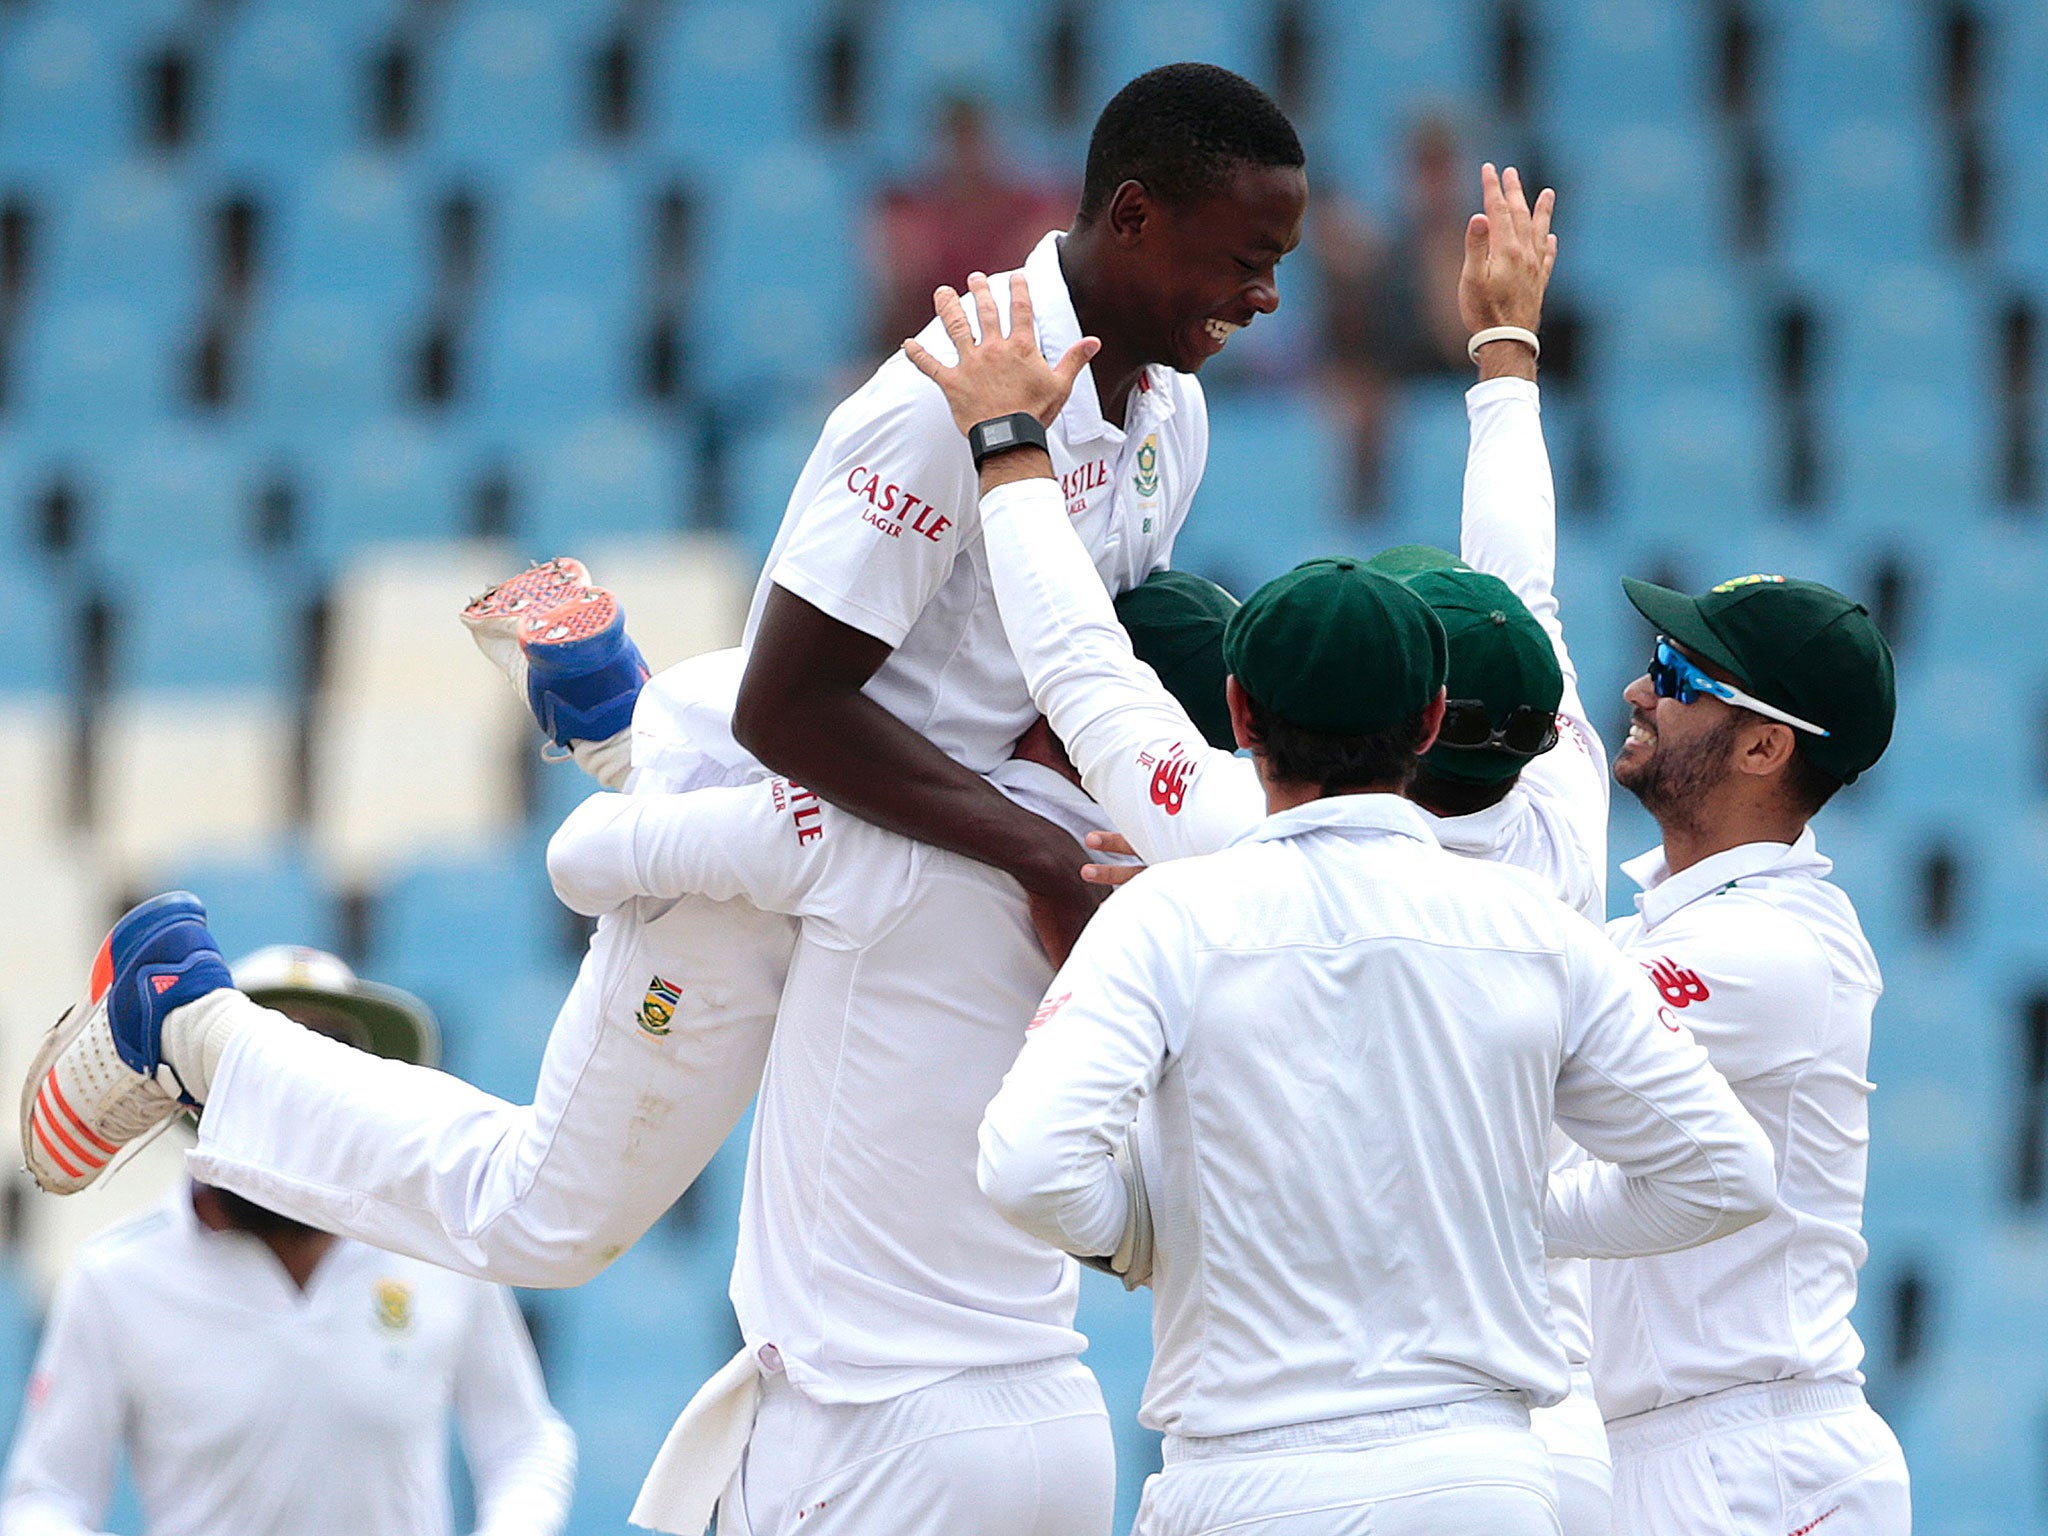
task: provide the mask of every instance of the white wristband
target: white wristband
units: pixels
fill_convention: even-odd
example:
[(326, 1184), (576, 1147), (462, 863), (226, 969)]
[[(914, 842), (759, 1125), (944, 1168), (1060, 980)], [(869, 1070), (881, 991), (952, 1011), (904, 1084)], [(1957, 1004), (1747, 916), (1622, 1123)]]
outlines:
[(1476, 364), (1480, 348), (1490, 342), (1506, 340), (1516, 341), (1527, 345), (1536, 356), (1540, 358), (1540, 342), (1535, 332), (1519, 326), (1503, 325), (1483, 329), (1474, 334), (1468, 342), (1468, 358)]

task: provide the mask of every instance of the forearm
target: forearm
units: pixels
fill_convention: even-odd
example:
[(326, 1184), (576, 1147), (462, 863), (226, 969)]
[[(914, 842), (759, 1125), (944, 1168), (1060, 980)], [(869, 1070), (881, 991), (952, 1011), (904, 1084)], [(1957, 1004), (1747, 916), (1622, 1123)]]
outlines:
[(744, 896), (765, 910), (786, 910), (787, 878), (778, 879), (787, 849), (770, 840), (782, 829), (776, 822), (776, 813), (791, 815), (796, 838), (807, 828), (793, 797), (811, 797), (812, 825), (818, 818), (815, 798), (776, 780), (735, 788), (709, 788), (677, 794), (593, 794), (577, 805), (549, 841), (546, 859), (549, 876), (559, 900), (584, 916), (600, 916), (636, 899), (672, 900), (696, 895), (722, 901)]
[(535, 1422), (525, 1444), (499, 1463), (478, 1474), (478, 1517), (474, 1536), (556, 1536), (567, 1522), (573, 1496), (576, 1465), (576, 1440), (560, 1418), (550, 1413)]

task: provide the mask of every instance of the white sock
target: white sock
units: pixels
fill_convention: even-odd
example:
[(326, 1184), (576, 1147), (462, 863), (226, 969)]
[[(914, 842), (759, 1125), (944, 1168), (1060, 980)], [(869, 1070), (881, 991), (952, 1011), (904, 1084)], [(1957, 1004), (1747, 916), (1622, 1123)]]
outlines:
[(577, 740), (570, 743), (570, 755), (580, 769), (609, 791), (622, 789), (631, 770), (631, 730), (629, 726), (602, 742)]
[(290, 1020), (258, 1004), (238, 990), (223, 987), (172, 1011), (163, 1022), (159, 1052), (192, 1096), (203, 1104), (209, 1095), (211, 1083), (230, 1043), (247, 1027), (299, 1027)]

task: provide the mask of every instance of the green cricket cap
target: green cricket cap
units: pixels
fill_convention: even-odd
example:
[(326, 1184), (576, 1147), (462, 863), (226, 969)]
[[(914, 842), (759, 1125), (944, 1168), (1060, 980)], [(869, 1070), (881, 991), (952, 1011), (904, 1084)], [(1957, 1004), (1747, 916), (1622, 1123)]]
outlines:
[(1356, 736), (1388, 729), (1425, 709), (1444, 684), (1447, 661), (1446, 632), (1427, 602), (1398, 581), (1351, 557), (1312, 559), (1263, 585), (1231, 616), (1224, 638), (1224, 657), (1230, 671), (1252, 698), (1293, 726), (1333, 735)]
[[(1500, 728), (1519, 705), (1554, 714), (1562, 699), (1564, 677), (1551, 639), (1517, 595), (1501, 579), (1475, 570), (1447, 551), (1426, 545), (1405, 545), (1388, 549), (1368, 562), (1368, 567), (1400, 581), (1430, 605), (1445, 629), (1448, 648), (1447, 692), (1450, 698), (1481, 700), (1493, 727)], [(1431, 773), (1466, 782), (1491, 784), (1515, 777), (1530, 759), (1492, 749), (1462, 750), (1437, 746), (1423, 758)]]
[(1116, 611), (1138, 658), (1152, 668), (1165, 688), (1178, 700), (1209, 744), (1228, 752), (1236, 747), (1224, 688), (1228, 669), (1223, 658), (1223, 637), (1228, 621), (1240, 604), (1221, 586), (1186, 571), (1160, 571), (1116, 599)]
[(1827, 729), (1826, 738), (1799, 731), (1799, 747), (1812, 763), (1846, 784), (1879, 760), (1891, 737), (1896, 707), (1895, 669), (1891, 650), (1863, 605), (1820, 583), (1757, 573), (1726, 581), (1695, 597), (1631, 578), (1622, 580), (1629, 601), (1665, 636), (1692, 655), (1720, 667), (1756, 698)]

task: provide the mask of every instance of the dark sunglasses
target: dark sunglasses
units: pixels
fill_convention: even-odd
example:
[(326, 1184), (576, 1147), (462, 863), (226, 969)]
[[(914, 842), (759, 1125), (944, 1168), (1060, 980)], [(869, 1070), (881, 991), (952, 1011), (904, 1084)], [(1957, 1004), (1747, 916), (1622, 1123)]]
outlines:
[(1551, 750), (1559, 740), (1559, 716), (1553, 711), (1543, 711), (1526, 704), (1516, 706), (1498, 729), (1492, 725), (1490, 713), (1484, 701), (1453, 699), (1446, 702), (1444, 719), (1435, 744), (1456, 750), (1496, 750), (1520, 757), (1535, 757)]

